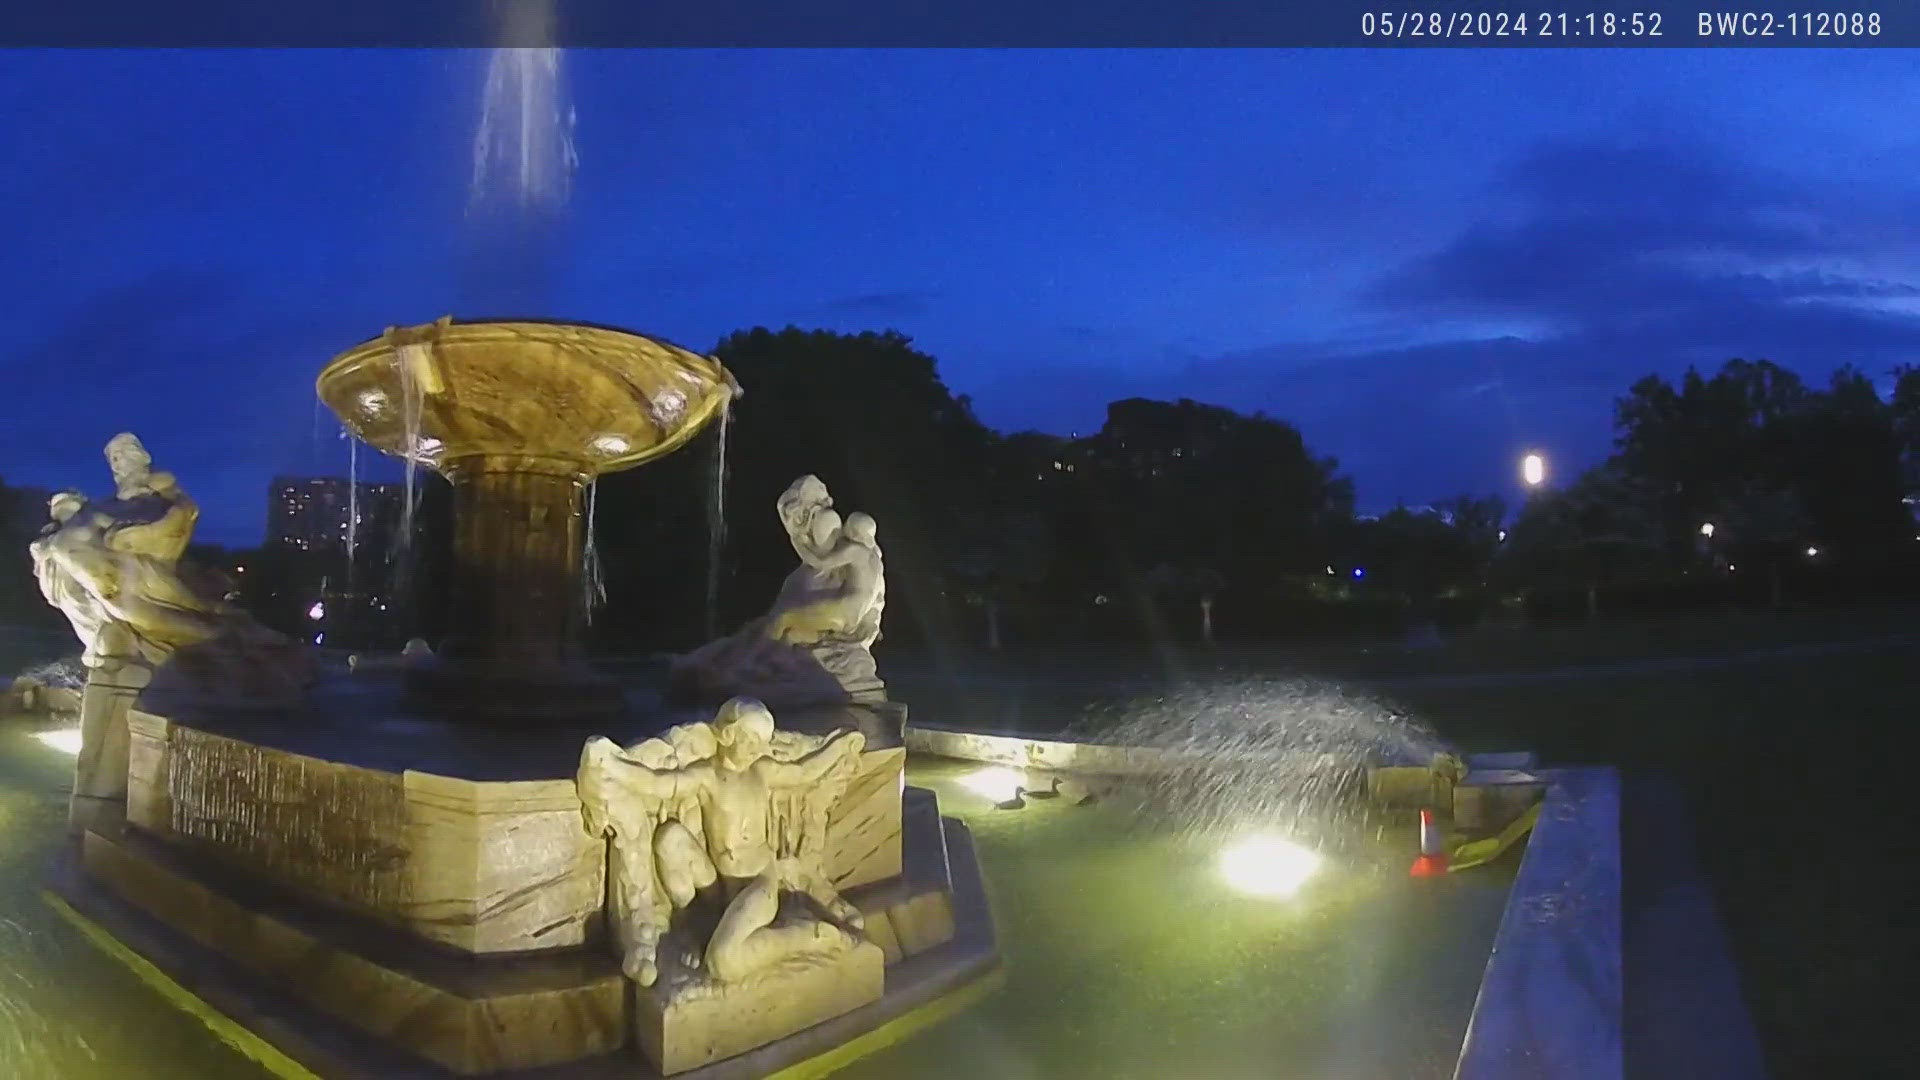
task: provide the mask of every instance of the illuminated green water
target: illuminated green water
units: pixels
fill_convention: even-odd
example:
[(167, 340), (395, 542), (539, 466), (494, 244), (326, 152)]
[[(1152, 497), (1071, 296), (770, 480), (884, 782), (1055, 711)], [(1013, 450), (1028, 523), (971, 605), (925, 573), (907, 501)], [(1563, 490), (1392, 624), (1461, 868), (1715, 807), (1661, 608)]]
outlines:
[(836, 1080), (888, 1080), (903, 1077), (1081, 1078), (1163, 1080), (1418, 1080), (1451, 1076), (1518, 859), (1514, 852), (1497, 864), (1437, 880), (1411, 881), (1405, 871), (1417, 844), (1411, 831), (1387, 834), (1377, 848), (1329, 862), (1296, 896), (1284, 901), (1246, 897), (1231, 890), (1216, 872), (1217, 847), (1139, 831), (1115, 810), (1032, 800), (1020, 811), (1000, 811), (956, 781), (972, 767), (921, 765), (910, 779), (938, 791), (943, 811), (968, 821), (984, 868), (1006, 968), (1005, 988), (972, 1009), (837, 1073)]
[(204, 1026), (163, 999), (123, 965), (87, 941), (39, 898), (40, 878), (62, 833), (72, 757), (44, 746), (13, 724), (0, 723), (0, 1076), (12, 1080), (109, 1080), (192, 1078), (196, 1080), (262, 1080), (262, 1069), (214, 1037)]
[[(1116, 810), (1034, 801), (1021, 811), (1000, 811), (956, 782), (965, 769), (918, 763), (911, 781), (938, 789), (943, 809), (971, 824), (989, 887), (1006, 962), (1005, 987), (969, 1010), (839, 1073), (848, 1080), (939, 1077), (1063, 1078), (1416, 1080), (1450, 1075), (1513, 870), (1513, 862), (1433, 882), (1411, 882), (1404, 874), (1412, 837), (1389, 834), (1378, 850), (1334, 863), (1290, 901), (1237, 896), (1218, 879), (1212, 849), (1132, 828)], [(130, 1077), (259, 1080), (266, 1074), (81, 937), (39, 898), (38, 879), (61, 835), (70, 757), (45, 747), (13, 725), (0, 724), (0, 1078), (10, 1080), (119, 1080)]]

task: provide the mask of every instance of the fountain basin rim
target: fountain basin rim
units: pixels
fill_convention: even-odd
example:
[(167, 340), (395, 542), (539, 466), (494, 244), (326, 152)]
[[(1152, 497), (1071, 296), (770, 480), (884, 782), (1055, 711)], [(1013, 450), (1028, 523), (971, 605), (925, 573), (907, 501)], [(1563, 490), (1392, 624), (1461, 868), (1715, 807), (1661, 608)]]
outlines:
[[(605, 324), (555, 319), (456, 319), (449, 316), (433, 322), (395, 326), (342, 352), (322, 368), (315, 380), (316, 394), (339, 416), (356, 438), (392, 456), (444, 473), (454, 460), (484, 457), (503, 460), (515, 457), (577, 464), (579, 476), (589, 477), (628, 469), (681, 449), (742, 393), (736, 379), (716, 358), (683, 347), (663, 338)], [(441, 342), (454, 347), (484, 347), (493, 341), (543, 344), (566, 351), (568, 346), (580, 347), (580, 362), (593, 364), (596, 341), (606, 347), (598, 362), (622, 379), (620, 359), (664, 352), (686, 372), (694, 372), (710, 388), (692, 397), (688, 412), (674, 420), (661, 439), (618, 454), (569, 452), (559, 447), (455, 448), (408, 451), (390, 439), (370, 437), (335, 398), (336, 384), (359, 377), (371, 365), (391, 363), (398, 345), (415, 342)]]

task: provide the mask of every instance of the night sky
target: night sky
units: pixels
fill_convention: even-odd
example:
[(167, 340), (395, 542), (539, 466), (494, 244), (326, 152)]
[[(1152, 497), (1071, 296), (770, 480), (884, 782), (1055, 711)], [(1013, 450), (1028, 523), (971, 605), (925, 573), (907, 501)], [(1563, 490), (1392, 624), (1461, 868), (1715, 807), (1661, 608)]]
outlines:
[[(1355, 477), (1362, 509), (1514, 489), (1519, 453), (1542, 448), (1562, 478), (1607, 452), (1612, 400), (1638, 375), (1763, 356), (1819, 379), (1845, 361), (1876, 374), (1920, 355), (1919, 73), (1901, 52), (1328, 52), (576, 52), (565, 55), (579, 163), (550, 314), (635, 327), (705, 350), (730, 330), (758, 325), (901, 330), (938, 358), (944, 378), (996, 428), (1090, 433), (1113, 398), (1182, 396), (1288, 418)], [(102, 443), (133, 429), (203, 503), (203, 540), (257, 543), (271, 474), (342, 471), (345, 446), (313, 402), (312, 377), (333, 354), (394, 324), (423, 322), (455, 309), (484, 54), (390, 52), (8, 53), (0, 64), (0, 211), (7, 219), (0, 476), (13, 483), (103, 489)]]

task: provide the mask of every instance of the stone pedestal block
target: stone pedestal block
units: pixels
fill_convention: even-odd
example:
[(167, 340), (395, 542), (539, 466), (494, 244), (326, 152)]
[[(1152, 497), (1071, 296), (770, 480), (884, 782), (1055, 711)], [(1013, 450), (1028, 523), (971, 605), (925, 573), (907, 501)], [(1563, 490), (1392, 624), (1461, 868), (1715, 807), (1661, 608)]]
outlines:
[(1454, 788), (1452, 794), (1453, 823), (1456, 828), (1467, 833), (1495, 833), (1515, 820), (1531, 806), (1543, 798), (1546, 786), (1544, 781), (1534, 774), (1518, 770), (1481, 770), (1469, 772)]
[(702, 993), (665, 994), (653, 988), (635, 988), (635, 1037), (641, 1052), (662, 1075), (670, 1076), (746, 1052), (882, 999), (885, 988), (885, 957), (880, 947), (865, 941), (845, 954), (767, 973), (739, 985)]

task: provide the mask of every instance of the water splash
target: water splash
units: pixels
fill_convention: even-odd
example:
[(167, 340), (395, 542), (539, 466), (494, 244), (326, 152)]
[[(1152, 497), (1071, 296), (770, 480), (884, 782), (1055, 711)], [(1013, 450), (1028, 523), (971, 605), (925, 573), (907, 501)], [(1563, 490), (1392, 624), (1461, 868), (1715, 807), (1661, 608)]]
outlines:
[(522, 46), (490, 50), (474, 139), (464, 252), (460, 270), (460, 303), (470, 312), (498, 316), (537, 313), (550, 308), (552, 286), (562, 271), (563, 224), (578, 160), (574, 145), (575, 113), (567, 93), (562, 49), (547, 47), (554, 40), (552, 3), (533, 0), (502, 6), (506, 20), (500, 40)]
[(728, 438), (732, 406), (730, 401), (722, 405), (718, 420), (712, 470), (713, 480), (708, 506), (708, 542), (705, 602), (706, 636), (710, 641), (719, 635), (719, 594), (721, 578), (721, 565), (726, 534), (725, 497), (728, 462)]
[(352, 593), (355, 587), (355, 576), (360, 518), (359, 501), (360, 474), (358, 449), (359, 443), (343, 425), (342, 436), (349, 444), (348, 511), (346, 542), (348, 593)]
[(1263, 826), (1328, 849), (1347, 847), (1361, 839), (1357, 828), (1370, 817), (1365, 795), (1366, 767), (1384, 764), (1428, 764), (1448, 747), (1431, 729), (1382, 700), (1337, 684), (1304, 678), (1251, 678), (1182, 686), (1162, 695), (1138, 698), (1090, 713), (1070, 730), (1080, 740), (1164, 749), (1180, 755), (1186, 763), (1126, 786), (1124, 794), (1139, 814), (1190, 834), (1218, 836)]
[(419, 488), (417, 482), (418, 457), (424, 441), (422, 434), (422, 418), (426, 388), (419, 375), (424, 366), (421, 355), (430, 347), (420, 342), (399, 346), (393, 354), (402, 391), (402, 409), (404, 477), (404, 499), (402, 507), (400, 532), (402, 545), (410, 544), (413, 535)]
[(590, 624), (596, 611), (605, 601), (607, 596), (602, 564), (597, 547), (595, 524), (597, 500), (597, 478), (588, 482), (585, 501), (586, 506), (582, 563), (584, 621)]
[[(556, 207), (566, 204), (578, 160), (573, 138), (577, 117), (565, 91), (562, 49), (548, 48), (495, 48), (489, 54), (481, 117), (475, 134), (469, 210), (478, 211), (501, 206)], [(544, 35), (536, 22), (518, 26), (521, 20), (551, 19), (551, 12), (540, 12), (541, 4), (517, 4), (512, 32), (525, 29), (534, 40), (551, 37), (550, 28)]]

